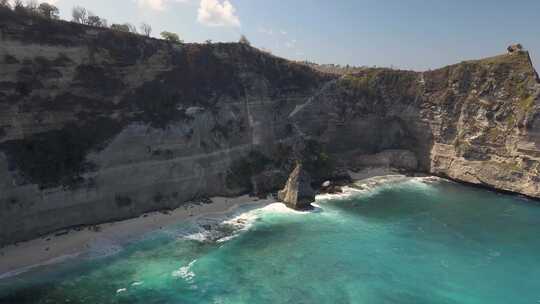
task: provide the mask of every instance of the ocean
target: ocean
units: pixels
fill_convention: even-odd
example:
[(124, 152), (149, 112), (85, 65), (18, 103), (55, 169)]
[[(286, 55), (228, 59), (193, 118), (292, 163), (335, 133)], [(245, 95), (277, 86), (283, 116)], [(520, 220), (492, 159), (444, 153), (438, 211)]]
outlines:
[(153, 232), (121, 248), (108, 248), (57, 264), (42, 267), (17, 276), (0, 280), (0, 303), (16, 304), (21, 303), (219, 303), (225, 304), (294, 303), (439, 303), (513, 303), (540, 303), (540, 204), (518, 196), (500, 194), (445, 181), (426, 178), (402, 178), (362, 190), (348, 188), (345, 194), (320, 196), (312, 212), (294, 212), (277, 203), (267, 206), (246, 206), (218, 218), (204, 217)]

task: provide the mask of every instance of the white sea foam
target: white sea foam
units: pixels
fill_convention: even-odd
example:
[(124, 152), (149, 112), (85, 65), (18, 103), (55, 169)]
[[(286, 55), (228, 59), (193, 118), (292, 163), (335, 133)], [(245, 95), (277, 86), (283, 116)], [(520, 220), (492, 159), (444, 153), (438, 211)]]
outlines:
[[(314, 204), (314, 210), (306, 211), (299, 211), (288, 208), (285, 204), (277, 202), (261, 207), (250, 206), (248, 211), (244, 208), (240, 210), (230, 209), (228, 213), (216, 214), (215, 217), (202, 217), (194, 219), (194, 225), (187, 228), (185, 226), (177, 230), (171, 229), (165, 230), (164, 232), (173, 234), (177, 237), (184, 239), (200, 242), (207, 242), (224, 243), (237, 237), (244, 232), (249, 230), (254, 224), (258, 220), (265, 214), (271, 213), (297, 215), (307, 215), (318, 212), (323, 212), (324, 200), (338, 199), (342, 199), (360, 195), (373, 195), (384, 189), (398, 185), (400, 186), (407, 182), (407, 186), (420, 187), (427, 190), (430, 189), (429, 184), (438, 182), (442, 179), (435, 177), (409, 177), (402, 175), (386, 175), (367, 179), (357, 182), (350, 186), (343, 187), (343, 192), (338, 194), (328, 194), (318, 195)], [(108, 239), (100, 238), (91, 247), (91, 257), (101, 257), (115, 254), (122, 250), (122, 247)]]
[(323, 194), (317, 195), (316, 200), (317, 202), (335, 199), (343, 199), (359, 194), (366, 192), (352, 187), (347, 186), (343, 186), (345, 187), (342, 187), (342, 193), (328, 194)]
[(317, 201), (322, 201), (336, 199), (345, 199), (358, 196), (370, 196), (378, 194), (379, 192), (389, 188), (400, 187), (405, 186), (419, 188), (426, 191), (431, 190), (430, 184), (439, 182), (443, 179), (431, 176), (421, 177), (410, 177), (403, 175), (386, 175), (384, 176), (379, 176), (365, 179), (354, 182), (351, 186), (346, 186), (342, 188), (342, 193), (332, 194), (323, 194), (317, 196)]
[(217, 219), (213, 218), (202, 218), (196, 221), (194, 228), (179, 233), (181, 238), (201, 242), (213, 242), (222, 243), (237, 237), (240, 233), (249, 229), (258, 218), (254, 211), (247, 212), (235, 215), (233, 217)]
[(117, 294), (122, 293), (127, 291), (127, 288), (120, 288), (122, 289), (118, 289), (116, 292)]
[(313, 204), (314, 209), (309, 211), (299, 211), (288, 208), (285, 204), (277, 202), (257, 208), (253, 208), (247, 211), (239, 211), (233, 214), (225, 215), (220, 218), (200, 218), (195, 221), (193, 227), (174, 232), (181, 238), (201, 242), (208, 242), (223, 243), (232, 240), (251, 228), (253, 224), (265, 215), (271, 213), (278, 214), (305, 215), (322, 211), (322, 208), (317, 204)]
[(277, 203), (270, 204), (257, 211), (260, 213), (262, 212), (269, 213), (291, 214), (302, 215), (309, 214), (320, 210), (320, 206), (316, 204), (311, 205), (315, 208), (311, 210), (301, 211), (292, 209), (286, 206), (284, 203), (276, 202)]
[(186, 266), (184, 266), (173, 272), (172, 275), (174, 277), (178, 277), (183, 279), (187, 281), (188, 282), (192, 282), (195, 276), (195, 274), (191, 269), (191, 268), (197, 261), (198, 260), (193, 260)]

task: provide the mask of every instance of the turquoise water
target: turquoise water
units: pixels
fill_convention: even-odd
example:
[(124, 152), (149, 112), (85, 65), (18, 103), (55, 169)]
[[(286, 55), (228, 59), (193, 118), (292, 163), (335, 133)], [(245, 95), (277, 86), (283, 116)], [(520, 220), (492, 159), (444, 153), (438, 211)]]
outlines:
[(409, 180), (348, 197), (318, 201), (320, 209), (311, 213), (299, 213), (284, 210), (275, 205), (262, 209), (248, 211), (210, 234), (196, 224), (183, 224), (163, 232), (156, 232), (108, 257), (72, 261), (24, 274), (18, 277), (0, 281), (0, 303), (334, 303), (540, 303), (540, 205), (514, 196), (501, 195), (446, 182), (426, 183), (416, 180)]

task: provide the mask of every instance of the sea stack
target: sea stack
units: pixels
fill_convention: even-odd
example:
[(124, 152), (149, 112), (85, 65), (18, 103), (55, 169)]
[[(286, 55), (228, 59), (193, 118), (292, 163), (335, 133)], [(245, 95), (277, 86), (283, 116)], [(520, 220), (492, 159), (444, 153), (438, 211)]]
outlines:
[(312, 208), (312, 204), (315, 200), (315, 192), (311, 186), (311, 176), (303, 168), (301, 163), (298, 163), (290, 175), (284, 189), (278, 192), (278, 200), (286, 204), (290, 208), (297, 210), (308, 210)]

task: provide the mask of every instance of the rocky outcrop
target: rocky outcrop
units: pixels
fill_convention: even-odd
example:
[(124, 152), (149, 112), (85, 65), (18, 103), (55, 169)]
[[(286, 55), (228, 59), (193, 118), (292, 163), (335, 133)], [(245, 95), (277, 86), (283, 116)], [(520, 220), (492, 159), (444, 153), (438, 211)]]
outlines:
[[(197, 198), (250, 192), (262, 195), (284, 184), (288, 173), (294, 168), (294, 159), (302, 159), (304, 168), (318, 185), (337, 176), (335, 169), (366, 165), (399, 166), (466, 182), (540, 198), (540, 85), (527, 51), (462, 63), (423, 73), (385, 69), (361, 69), (344, 76), (323, 73), (241, 44), (175, 44), (131, 34), (30, 16), (21, 16), (0, 7), (0, 211), (0, 245), (32, 238), (59, 229), (134, 217), (148, 211), (175, 207)], [(300, 141), (303, 149), (294, 148)]]
[(518, 53), (522, 51), (523, 51), (523, 46), (520, 44), (515, 44), (508, 46), (507, 50), (509, 54)]
[(307, 210), (312, 208), (312, 203), (315, 202), (315, 196), (316, 194), (311, 185), (311, 178), (307, 172), (303, 169), (302, 164), (299, 163), (291, 173), (284, 189), (278, 192), (278, 200), (284, 203), (289, 207), (296, 210)]
[(343, 193), (343, 188), (340, 186), (336, 184), (335, 184), (331, 181), (326, 181), (321, 185), (320, 189), (320, 193), (332, 194), (336, 194)]

